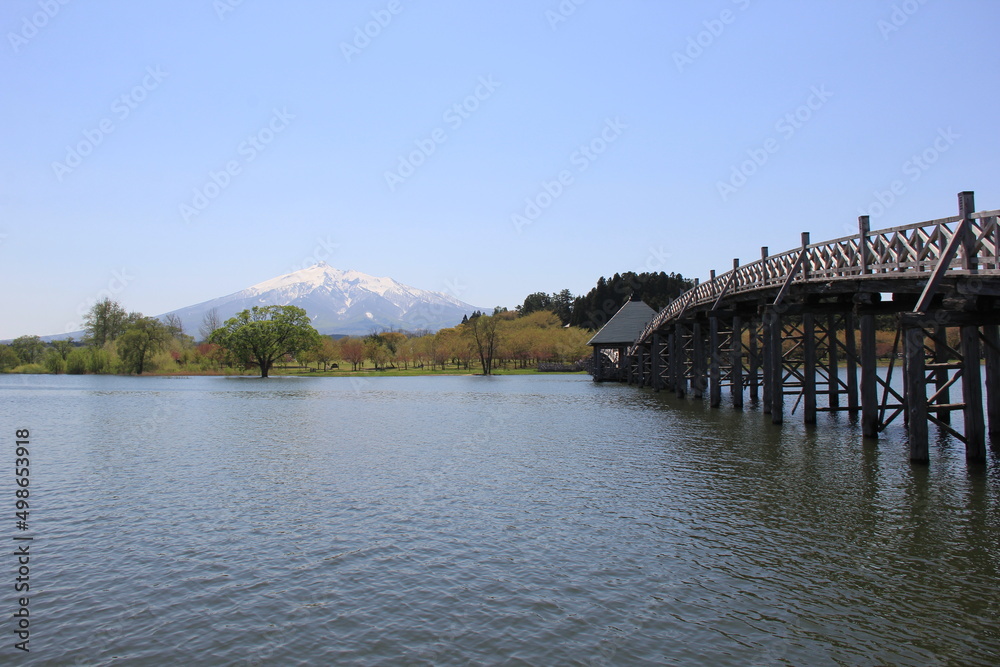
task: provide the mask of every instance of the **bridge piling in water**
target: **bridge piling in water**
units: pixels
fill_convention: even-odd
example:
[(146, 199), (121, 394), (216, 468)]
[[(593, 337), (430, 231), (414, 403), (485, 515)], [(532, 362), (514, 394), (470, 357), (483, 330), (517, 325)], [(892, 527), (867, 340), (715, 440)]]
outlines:
[[(815, 244), (805, 232), (798, 248), (773, 256), (762, 246), (760, 260), (743, 265), (735, 259), (732, 271), (711, 278), (679, 296), (651, 320), (628, 347), (595, 355), (596, 379), (617, 379), (672, 392), (678, 397), (708, 395), (710, 407), (720, 407), (727, 386), (735, 409), (744, 408), (744, 395), (777, 425), (786, 418), (784, 396), (795, 396), (792, 414), (801, 406), (805, 423), (816, 424), (818, 412), (841, 411), (860, 415), (863, 438), (874, 439), (901, 415), (905, 424), (911, 461), (928, 463), (930, 424), (964, 442), (968, 462), (985, 461), (987, 439), (994, 450), (1000, 452), (1000, 224), (1000, 211), (975, 212), (973, 192), (961, 192), (957, 216), (872, 232), (868, 216), (858, 217), (858, 234)], [(876, 362), (888, 350), (877, 333), (877, 318), (895, 317), (897, 337), (883, 374)], [(961, 411), (961, 425), (953, 425), (955, 411)]]

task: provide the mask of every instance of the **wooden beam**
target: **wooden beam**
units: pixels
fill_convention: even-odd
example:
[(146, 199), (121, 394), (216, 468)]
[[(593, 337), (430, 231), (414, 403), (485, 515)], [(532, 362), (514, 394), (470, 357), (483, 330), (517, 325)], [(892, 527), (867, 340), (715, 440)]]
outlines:
[(705, 369), (704, 346), (702, 327), (700, 323), (696, 321), (692, 325), (692, 392), (692, 396), (697, 399), (703, 398), (705, 386)]
[(988, 427), (992, 450), (1000, 452), (1000, 328), (996, 325), (988, 325), (983, 327), (986, 377)]
[(853, 413), (857, 413), (859, 409), (858, 379), (856, 339), (856, 319), (852, 310), (844, 313), (844, 321), (845, 341), (847, 368), (846, 367), (847, 377), (848, 409)]
[(929, 463), (928, 442), (928, 417), (924, 368), (924, 333), (920, 327), (909, 327), (904, 332), (905, 377), (906, 381), (905, 393), (908, 418), (908, 435), (911, 463)]
[(765, 368), (765, 373), (767, 380), (765, 387), (770, 386), (771, 419), (773, 424), (781, 424), (783, 420), (783, 377), (784, 373), (782, 347), (782, 331), (781, 318), (778, 312), (772, 310), (768, 315), (770, 330), (767, 343), (768, 349), (768, 362), (771, 368)]
[(878, 417), (879, 406), (878, 395), (878, 384), (876, 350), (876, 334), (874, 315), (870, 313), (864, 313), (859, 316), (861, 338), (860, 342), (861, 352), (861, 393), (862, 415), (862, 431), (865, 438), (877, 439), (879, 430)]
[(943, 279), (963, 242), (971, 223), (968, 219), (962, 219), (958, 224), (954, 233), (948, 244), (942, 253), (938, 263), (930, 277), (929, 277), (913, 311), (915, 313), (926, 313), (942, 279)]
[(783, 284), (777, 296), (771, 305), (776, 306), (780, 305), (790, 288), (793, 281), (804, 265), (806, 257), (808, 252), (806, 247), (808, 239), (808, 233), (803, 232), (803, 246), (795, 262), (787, 275)]
[(985, 462), (986, 458), (981, 365), (981, 359), (978, 326), (962, 326), (961, 331), (961, 349), (963, 360), (962, 376), (966, 448), (966, 460), (972, 462)]
[(716, 408), (721, 405), (721, 373), (719, 353), (720, 338), (719, 335), (719, 323), (717, 317), (709, 317), (709, 326), (710, 332), (709, 336), (710, 392), (710, 407)]
[(814, 316), (810, 313), (805, 313), (802, 321), (803, 339), (803, 386), (804, 408), (804, 423), (809, 424), (816, 424), (816, 357), (817, 351), (814, 321)]
[(731, 350), (731, 392), (734, 409), (743, 409), (743, 373), (744, 375), (742, 338), (743, 332), (743, 324), (740, 316), (733, 316), (732, 321)]

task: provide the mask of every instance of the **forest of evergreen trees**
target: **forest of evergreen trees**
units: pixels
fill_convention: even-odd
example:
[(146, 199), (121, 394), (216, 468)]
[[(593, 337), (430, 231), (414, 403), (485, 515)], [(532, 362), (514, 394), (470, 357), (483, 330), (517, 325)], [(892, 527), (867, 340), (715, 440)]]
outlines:
[(679, 274), (662, 272), (654, 273), (635, 273), (630, 271), (622, 274), (616, 273), (610, 280), (602, 276), (595, 286), (586, 295), (575, 297), (567, 324), (593, 329), (598, 329), (610, 319), (633, 294), (656, 311), (663, 309), (669, 302), (693, 286), (693, 281), (689, 281)]

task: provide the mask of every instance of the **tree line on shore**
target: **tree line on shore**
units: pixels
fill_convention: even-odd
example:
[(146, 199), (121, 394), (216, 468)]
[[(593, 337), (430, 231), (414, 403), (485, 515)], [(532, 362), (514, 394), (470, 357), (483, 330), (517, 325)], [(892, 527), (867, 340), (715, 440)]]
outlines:
[(45, 343), (37, 336), (21, 336), (8, 345), (0, 345), (0, 372), (89, 374), (212, 373), (254, 370), (265, 377), (276, 364), (318, 371), (346, 371), (427, 368), (432, 370), (461, 369), (489, 374), (498, 369), (525, 369), (548, 363), (571, 367), (588, 355), (586, 343), (592, 332), (576, 327), (564, 327), (559, 317), (546, 309), (523, 314), (499, 309), (490, 315), (477, 312), (456, 326), (435, 332), (374, 331), (364, 336), (333, 337), (317, 334), (304, 310), (291, 306), (254, 307), (222, 323), (214, 310), (206, 315), (197, 340), (185, 332), (177, 316), (167, 316), (164, 321), (126, 310), (117, 302), (106, 298), (92, 307), (85, 317), (83, 341), (57, 340)]
[[(435, 332), (373, 331), (363, 336), (323, 336), (314, 331), (305, 312), (292, 306), (257, 307), (222, 322), (216, 310), (206, 314), (196, 337), (185, 332), (179, 317), (170, 314), (161, 320), (125, 310), (120, 303), (107, 298), (93, 305), (85, 316), (83, 341), (57, 340), (45, 343), (37, 336), (22, 336), (0, 347), (0, 372), (95, 374), (190, 373), (215, 373), (253, 370), (265, 375), (277, 364), (316, 372), (402, 369), (465, 370), (489, 374), (496, 370), (539, 368), (548, 369), (579, 369), (590, 351), (585, 342), (635, 294), (657, 311), (694, 284), (678, 274), (627, 272), (600, 279), (586, 295), (574, 296), (567, 288), (555, 293), (534, 292), (512, 311), (498, 306), (491, 315), (476, 311), (454, 327)], [(891, 353), (894, 327), (891, 322), (879, 322), (878, 355), (887, 356)]]

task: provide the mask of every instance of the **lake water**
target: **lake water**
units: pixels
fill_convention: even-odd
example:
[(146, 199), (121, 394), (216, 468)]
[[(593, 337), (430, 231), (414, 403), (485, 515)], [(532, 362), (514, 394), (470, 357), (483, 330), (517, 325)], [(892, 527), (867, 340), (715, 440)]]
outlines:
[[(272, 664), (541, 665), (664, 664), (765, 665), (996, 664), (1000, 657), (1000, 466), (994, 454), (985, 466), (968, 467), (962, 446), (944, 438), (932, 445), (930, 467), (910, 466), (901, 425), (874, 445), (862, 445), (858, 424), (846, 416), (821, 415), (818, 428), (805, 428), (796, 415), (777, 428), (758, 410), (711, 409), (702, 403), (577, 376), (386, 378), (144, 378), (85, 376), (0, 376), (6, 519), (0, 523), (0, 540), (31, 534), (30, 655), (14, 650), (14, 557), (0, 567), (0, 609), (4, 616), (0, 663), (55, 665)], [(30, 429), (30, 532), (14, 530), (14, 431)]]

